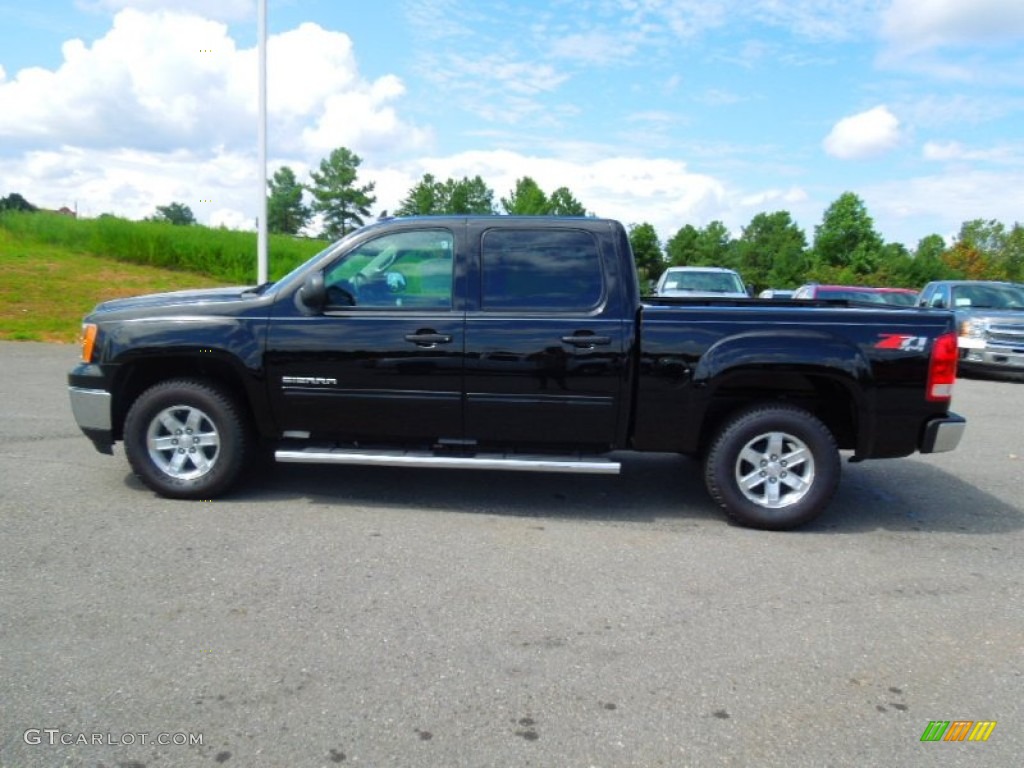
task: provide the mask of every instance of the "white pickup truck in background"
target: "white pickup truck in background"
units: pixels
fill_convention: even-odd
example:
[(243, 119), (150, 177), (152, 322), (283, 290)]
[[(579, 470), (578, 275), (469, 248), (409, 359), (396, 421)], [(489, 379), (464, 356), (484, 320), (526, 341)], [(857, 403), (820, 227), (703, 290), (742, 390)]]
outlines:
[(671, 267), (663, 273), (655, 288), (655, 295), (664, 297), (715, 298), (748, 298), (750, 294), (741, 277), (736, 271), (727, 268), (686, 266), (684, 267)]

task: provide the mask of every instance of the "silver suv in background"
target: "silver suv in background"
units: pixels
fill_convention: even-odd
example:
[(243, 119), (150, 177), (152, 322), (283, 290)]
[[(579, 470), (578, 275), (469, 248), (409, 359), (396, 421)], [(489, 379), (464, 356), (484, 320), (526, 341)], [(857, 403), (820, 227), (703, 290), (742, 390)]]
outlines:
[(962, 370), (983, 373), (1011, 373), (1024, 377), (1024, 285), (1009, 282), (1008, 281), (937, 281), (927, 284), (920, 294), (917, 306), (952, 309), (956, 316), (960, 356), (959, 365)]
[(687, 266), (668, 268), (661, 276), (655, 288), (655, 295), (668, 297), (719, 298), (748, 298), (750, 294), (739, 274), (731, 269), (716, 267), (706, 267)]

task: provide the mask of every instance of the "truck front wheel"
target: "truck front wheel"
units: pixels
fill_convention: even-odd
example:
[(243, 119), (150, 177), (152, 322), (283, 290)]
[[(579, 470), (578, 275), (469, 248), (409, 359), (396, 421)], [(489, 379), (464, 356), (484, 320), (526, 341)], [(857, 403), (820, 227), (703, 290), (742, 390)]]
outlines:
[(235, 401), (219, 388), (200, 380), (176, 379), (162, 382), (147, 389), (135, 400), (126, 417), (124, 428), (125, 451), (132, 469), (148, 487), (164, 497), (190, 499), (209, 499), (225, 491), (236, 479), (245, 464), (251, 441), (247, 422)]
[(832, 434), (822, 422), (804, 409), (788, 405), (763, 405), (744, 410), (725, 424), (714, 440), (705, 460), (705, 480), (709, 493), (730, 519), (742, 525), (763, 529), (782, 530), (799, 526), (818, 516), (825, 508), (836, 491), (840, 475), (839, 452)]

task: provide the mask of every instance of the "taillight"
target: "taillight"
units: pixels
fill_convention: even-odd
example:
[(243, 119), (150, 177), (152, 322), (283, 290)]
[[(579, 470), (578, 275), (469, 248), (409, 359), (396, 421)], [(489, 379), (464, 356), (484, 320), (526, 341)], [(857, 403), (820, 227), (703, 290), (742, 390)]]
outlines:
[(951, 332), (939, 336), (935, 341), (932, 347), (929, 365), (926, 394), (927, 401), (947, 401), (951, 399), (956, 375), (958, 355), (958, 345), (956, 333)]
[(96, 324), (87, 323), (82, 326), (81, 342), (82, 348), (81, 358), (83, 363), (91, 363), (93, 356), (96, 337), (98, 328)]

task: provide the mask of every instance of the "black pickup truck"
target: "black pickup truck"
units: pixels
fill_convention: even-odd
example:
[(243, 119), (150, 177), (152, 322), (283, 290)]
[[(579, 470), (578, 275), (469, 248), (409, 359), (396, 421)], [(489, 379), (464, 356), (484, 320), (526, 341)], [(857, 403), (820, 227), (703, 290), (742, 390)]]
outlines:
[(809, 521), (826, 507), (838, 486), (841, 450), (850, 450), (854, 460), (953, 450), (966, 423), (949, 410), (958, 357), (953, 315), (944, 311), (734, 299), (641, 299), (627, 232), (620, 223), (602, 219), (492, 216), (392, 219), (355, 231), (275, 283), (255, 287), (171, 293), (104, 302), (83, 321), (83, 360), (69, 375), (71, 405), (80, 428), (104, 454), (120, 439), (133, 469), (150, 488), (166, 497), (206, 499), (226, 491), (267, 445), (281, 462), (618, 473), (620, 451), (673, 452), (701, 458), (708, 492), (734, 522), (781, 530)]

